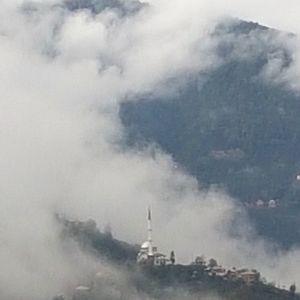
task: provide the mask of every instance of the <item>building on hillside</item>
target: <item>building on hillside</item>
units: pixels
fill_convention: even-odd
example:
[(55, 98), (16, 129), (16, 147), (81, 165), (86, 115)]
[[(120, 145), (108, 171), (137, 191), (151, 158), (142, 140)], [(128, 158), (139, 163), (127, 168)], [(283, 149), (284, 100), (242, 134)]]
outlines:
[(169, 259), (163, 254), (159, 252), (158, 251), (157, 247), (153, 246), (152, 235), (152, 220), (151, 211), (149, 207), (148, 211), (147, 224), (147, 230), (148, 234), (147, 239), (141, 246), (140, 250), (137, 256), (137, 263), (140, 265), (147, 265), (152, 266), (150, 265), (159, 266), (169, 264)]
[(239, 274), (241, 279), (247, 284), (250, 285), (259, 281), (260, 277), (260, 273), (254, 270), (251, 271), (247, 270), (243, 272), (242, 272)]
[(256, 201), (256, 207), (261, 208), (265, 206), (265, 204), (263, 200), (260, 199)]
[(268, 207), (271, 208), (276, 208), (277, 206), (277, 204), (275, 200), (271, 199), (268, 203)]
[(216, 265), (218, 266), (208, 267), (206, 268), (206, 272), (207, 271), (209, 276), (225, 277), (227, 274), (227, 270), (221, 266)]

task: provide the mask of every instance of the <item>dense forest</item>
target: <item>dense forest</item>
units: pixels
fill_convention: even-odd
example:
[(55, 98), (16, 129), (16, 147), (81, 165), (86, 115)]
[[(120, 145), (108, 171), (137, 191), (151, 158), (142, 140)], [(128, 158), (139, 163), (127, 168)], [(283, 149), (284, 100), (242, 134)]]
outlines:
[[(280, 54), (285, 68), (290, 64), (289, 51), (271, 40), (276, 38), (277, 33), (253, 23), (242, 22), (228, 27), (222, 26), (216, 30), (216, 35), (228, 37), (220, 39), (218, 50), (225, 63), (208, 74), (191, 74), (189, 79), (183, 78), (184, 85), (179, 88), (178, 93), (163, 97), (143, 96), (137, 101), (124, 103), (120, 111), (120, 116), (128, 131), (128, 139), (130, 144), (156, 143), (163, 149), (172, 155), (175, 161), (185, 167), (188, 172), (198, 178), (200, 184), (204, 186), (215, 184), (223, 186), (232, 195), (244, 201), (280, 199), (282, 203), (300, 201), (300, 186), (296, 181), (296, 176), (300, 171), (300, 121), (299, 117), (300, 107), (300, 96), (279, 84), (272, 84), (260, 76), (267, 64), (270, 56)], [(235, 54), (241, 43), (248, 43), (247, 40), (252, 40), (248, 46), (261, 48), (246, 58), (240, 58)]]
[(65, 0), (64, 3), (68, 9), (75, 11), (76, 10), (88, 9), (89, 10), (96, 14), (97, 14), (104, 10), (109, 9), (113, 9), (122, 15), (125, 15), (134, 13), (140, 10), (145, 4), (142, 3), (136, 0), (125, 1), (115, 0), (101, 0), (103, 1), (95, 0)]
[[(300, 96), (281, 81), (272, 82), (264, 76), (274, 57), (279, 64), (281, 72), (287, 71), (293, 59), (287, 44), (295, 38), (293, 34), (281, 33), (255, 23), (239, 21), (233, 21), (217, 26), (212, 35), (218, 38), (218, 55), (222, 57), (223, 63), (207, 73), (185, 74), (173, 81), (181, 84), (172, 88), (175, 92), (146, 95), (141, 95), (124, 103), (120, 110), (120, 116), (126, 129), (127, 143), (130, 147), (146, 147), (150, 144), (156, 145), (171, 155), (176, 163), (187, 172), (197, 178), (200, 186), (204, 189), (214, 185), (222, 188), (232, 196), (239, 200), (247, 207), (259, 233), (285, 247), (289, 247), (300, 242), (299, 224), (300, 206), (300, 181), (296, 179), (300, 171)], [(272, 199), (277, 207), (270, 212), (267, 205)], [(286, 45), (278, 41), (278, 35), (285, 36)]]

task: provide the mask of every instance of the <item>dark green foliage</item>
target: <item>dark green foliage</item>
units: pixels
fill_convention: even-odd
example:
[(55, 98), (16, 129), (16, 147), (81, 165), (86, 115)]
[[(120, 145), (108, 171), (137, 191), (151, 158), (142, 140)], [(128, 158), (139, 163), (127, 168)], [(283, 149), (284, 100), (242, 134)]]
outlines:
[(290, 293), (294, 295), (296, 291), (296, 285), (294, 284), (292, 284), (289, 289)]
[(146, 276), (145, 284), (144, 288), (153, 296), (158, 296), (158, 289), (163, 297), (163, 299), (168, 298), (168, 293), (172, 292), (178, 294), (182, 291), (188, 291), (189, 299), (198, 299), (199, 295), (219, 295), (222, 299), (235, 300), (286, 300), (295, 299), (299, 300), (299, 297), (288, 291), (276, 288), (271, 285), (267, 285), (260, 282), (249, 285), (240, 280), (226, 280), (217, 276), (209, 276), (205, 270), (205, 268), (198, 265), (174, 265), (149, 269), (145, 270)]
[(216, 260), (212, 258), (210, 260), (209, 258), (208, 266), (212, 268), (213, 267), (217, 266), (218, 264)]
[(86, 222), (72, 221), (63, 220), (63, 229), (62, 234), (63, 238), (72, 238), (78, 241), (82, 248), (84, 248), (94, 252), (95, 253), (115, 262), (135, 262), (138, 249), (139, 248), (118, 240), (113, 238), (111, 232), (103, 233), (97, 229), (96, 224), (92, 219)]
[(272, 242), (276, 242), (285, 248), (289, 248), (291, 246), (295, 246), (299, 245), (300, 239), (300, 233), (298, 229), (300, 225), (300, 218), (299, 220), (300, 211), (298, 206), (292, 206), (290, 207), (280, 207), (276, 209), (271, 210), (267, 208), (260, 209), (254, 208), (249, 209), (248, 212), (250, 217), (254, 222), (256, 226), (256, 230), (258, 234), (263, 235), (270, 239)]
[[(272, 84), (261, 75), (267, 64), (270, 56), (280, 55), (283, 69), (288, 67), (292, 60), (289, 50), (281, 44), (276, 42), (277, 32), (253, 23), (241, 22), (218, 25), (214, 35), (220, 37), (218, 50), (225, 63), (204, 76), (192, 74), (181, 79), (187, 83), (170, 95), (157, 97), (142, 96), (138, 101), (124, 103), (120, 110), (120, 116), (127, 131), (128, 142), (130, 146), (140, 147), (154, 142), (172, 156), (174, 160), (188, 172), (197, 178), (200, 185), (205, 188), (215, 184), (223, 188), (231, 195), (246, 203), (254, 203), (259, 199), (266, 201), (275, 198), (284, 209), (286, 218), (279, 221), (281, 225), (275, 234), (267, 220), (272, 221), (269, 217), (265, 219), (259, 211), (251, 213), (258, 225), (259, 232), (287, 246), (296, 241), (290, 237), (294, 236), (300, 242), (297, 219), (288, 214), (299, 214), (299, 208), (294, 211), (295, 203), (300, 202), (300, 181), (295, 180), (300, 171), (300, 96), (279, 84)], [(242, 46), (250, 53), (244, 57), (236, 50)], [(286, 35), (286, 39), (293, 39), (293, 35)]]
[(170, 256), (170, 261), (173, 266), (175, 263), (175, 255), (174, 251), (171, 251)]
[(129, 1), (125, 2), (118, 0), (65, 0), (64, 3), (67, 8), (73, 11), (78, 10), (87, 9), (96, 14), (100, 13), (105, 10), (108, 9), (112, 9), (121, 14), (121, 15), (125, 15), (130, 14), (137, 12), (143, 7), (146, 5), (136, 0)]
[[(65, 240), (71, 238), (78, 242), (83, 249), (87, 249), (95, 254), (108, 259), (113, 263), (119, 265), (123, 270), (127, 270), (127, 280), (129, 285), (142, 295), (139, 299), (146, 299), (150, 297), (152, 299), (187, 299), (191, 300), (208, 295), (215, 295), (220, 297), (225, 300), (300, 300), (299, 296), (295, 294), (296, 287), (292, 285), (289, 291), (279, 289), (271, 285), (265, 284), (259, 281), (248, 285), (239, 278), (230, 275), (230, 272), (224, 277), (217, 276), (209, 273), (204, 257), (199, 257), (196, 262), (190, 265), (179, 265), (174, 264), (155, 267), (151, 266), (143, 267), (138, 267), (135, 262), (136, 247), (117, 240), (112, 237), (111, 232), (107, 236), (98, 230), (94, 221), (90, 220), (86, 222), (73, 222), (59, 219), (63, 227), (62, 236)], [(215, 259), (210, 259), (208, 265), (215, 266), (217, 263)], [(121, 298), (108, 298), (104, 297), (103, 286), (100, 290), (103, 299), (119, 299)], [(122, 299), (132, 299), (130, 292), (127, 297), (125, 292)], [(119, 285), (108, 280), (109, 284), (115, 288)], [(91, 293), (95, 296), (87, 299), (99, 299), (96, 294)], [(63, 300), (63, 296), (59, 296), (53, 299)], [(111, 286), (107, 286), (107, 290), (110, 291)], [(124, 291), (131, 290), (123, 287)]]
[(128, 103), (124, 104), (121, 110), (121, 117), (128, 130), (130, 142), (155, 142), (168, 152), (204, 185), (217, 184), (225, 186), (231, 194), (245, 201), (253, 201), (260, 198), (267, 199), (277, 198), (291, 201), (298, 199), (299, 189), (294, 187), (295, 183), (295, 176), (300, 170), (300, 158), (298, 154), (300, 147), (300, 120), (298, 116), (300, 109), (300, 97), (276, 87), (268, 87), (253, 78), (261, 71), (252, 63), (231, 62), (220, 68), (209, 77), (200, 91), (196, 83), (191, 83), (176, 98)]
[[(129, 144), (137, 144), (155, 142), (174, 157), (175, 161), (181, 164), (204, 185), (216, 184), (223, 185), (233, 195), (245, 201), (252, 201), (260, 198), (267, 199), (277, 198), (287, 200), (298, 200), (299, 188), (295, 186), (295, 176), (300, 170), (300, 120), (299, 116), (300, 108), (300, 97), (279, 85), (275, 86), (261, 78), (260, 75), (267, 62), (268, 55), (281, 51), (287, 66), (290, 62), (289, 53), (279, 46), (271, 45), (262, 45), (264, 52), (260, 52), (255, 56), (245, 59), (233, 58), (231, 52), (227, 53), (224, 58), (225, 64), (206, 76), (205, 80), (201, 79), (201, 85), (197, 75), (189, 77), (187, 84), (175, 95), (164, 98), (152, 99), (145, 97), (139, 101), (125, 103), (121, 108), (120, 113), (123, 123), (127, 128)], [(251, 30), (257, 26), (250, 23), (241, 23), (233, 29), (236, 35), (225, 42), (220, 42), (220, 49), (228, 48), (232, 51), (236, 48), (235, 39), (238, 44), (239, 34), (245, 39)], [(259, 30), (271, 34), (266, 30), (258, 26)]]

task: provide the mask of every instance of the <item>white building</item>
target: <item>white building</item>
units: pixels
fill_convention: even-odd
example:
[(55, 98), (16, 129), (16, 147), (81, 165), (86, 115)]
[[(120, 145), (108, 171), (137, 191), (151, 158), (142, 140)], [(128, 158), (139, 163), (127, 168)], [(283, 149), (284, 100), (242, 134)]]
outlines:
[(147, 241), (146, 241), (142, 244), (139, 252), (137, 256), (137, 263), (141, 265), (154, 265), (158, 266), (167, 264), (169, 261), (164, 254), (158, 252), (157, 247), (153, 246), (152, 237), (152, 222), (151, 211), (149, 207), (148, 211), (147, 224)]
[(268, 206), (270, 208), (276, 208), (277, 206), (277, 205), (276, 201), (272, 199), (272, 200), (269, 201)]

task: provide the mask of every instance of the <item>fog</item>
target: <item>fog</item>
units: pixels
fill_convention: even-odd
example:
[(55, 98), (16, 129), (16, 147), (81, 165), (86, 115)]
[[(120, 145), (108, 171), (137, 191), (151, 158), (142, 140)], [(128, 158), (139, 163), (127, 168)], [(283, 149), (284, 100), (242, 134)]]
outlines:
[[(256, 20), (283, 29), (297, 31), (296, 20), (282, 14), (281, 4), (270, 14), (270, 3), (263, 4), (250, 2), (228, 4), (223, 1), (174, 1), (154, 0), (135, 14), (123, 16), (115, 9), (107, 9), (96, 15), (87, 10), (68, 11), (60, 1), (21, 1), (2, 0), (0, 16), (0, 138), (0, 185), (1, 189), (0, 234), (0, 261), (3, 271), (0, 276), (0, 294), (2, 298), (19, 299), (47, 299), (61, 291), (66, 291), (80, 282), (86, 275), (103, 268), (90, 257), (83, 254), (73, 245), (65, 246), (59, 238), (59, 229), (53, 217), (54, 213), (61, 213), (71, 219), (95, 219), (100, 226), (111, 224), (116, 237), (139, 244), (145, 237), (145, 216), (149, 204), (153, 209), (155, 243), (164, 251), (175, 250), (179, 261), (188, 263), (198, 254), (216, 258), (226, 266), (242, 266), (257, 267), (268, 279), (289, 284), (299, 278), (299, 271), (293, 262), (300, 257), (298, 250), (276, 256), (270, 255), (271, 246), (256, 237), (245, 216), (240, 225), (240, 235), (233, 238), (228, 232), (233, 219), (242, 213), (242, 208), (223, 191), (213, 188), (208, 191), (199, 191), (197, 181), (179, 168), (169, 156), (152, 144), (145, 150), (124, 148), (124, 130), (118, 116), (119, 104), (125, 99), (145, 93), (169, 92), (169, 81), (181, 75), (209, 71), (223, 63), (216, 53), (217, 40), (210, 35), (216, 23), (229, 15)], [(282, 79), (296, 89), (299, 85), (296, 75), (298, 65), (296, 60), (290, 69), (271, 76)], [(297, 42), (290, 47), (297, 58)], [(290, 0), (290, 9), (294, 11), (298, 4)], [(172, 86), (172, 92), (176, 92), (176, 86)]]

